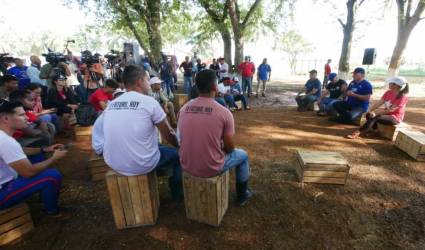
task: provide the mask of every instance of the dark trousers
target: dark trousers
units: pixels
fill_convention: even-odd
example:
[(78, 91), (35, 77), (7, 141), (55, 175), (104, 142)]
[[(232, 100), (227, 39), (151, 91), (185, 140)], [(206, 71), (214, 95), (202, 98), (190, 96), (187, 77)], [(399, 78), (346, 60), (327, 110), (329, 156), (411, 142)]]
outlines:
[(299, 108), (300, 107), (306, 108), (310, 105), (316, 101), (317, 101), (318, 97), (315, 95), (306, 95), (302, 96), (297, 96), (295, 99)]
[(353, 107), (350, 105), (345, 101), (338, 101), (333, 104), (334, 109), (338, 114), (336, 121), (342, 123), (350, 123), (354, 120), (361, 116), (364, 112), (364, 110), (360, 107)]
[(395, 125), (399, 123), (395, 118), (389, 115), (382, 116), (380, 115), (376, 116), (372, 118), (368, 115), (366, 115), (366, 119), (367, 119), (366, 123), (362, 126), (361, 126), (359, 130), (362, 132), (364, 132), (369, 131), (373, 129), (377, 129), (378, 127), (377, 128), (378, 123), (384, 124), (387, 125)]

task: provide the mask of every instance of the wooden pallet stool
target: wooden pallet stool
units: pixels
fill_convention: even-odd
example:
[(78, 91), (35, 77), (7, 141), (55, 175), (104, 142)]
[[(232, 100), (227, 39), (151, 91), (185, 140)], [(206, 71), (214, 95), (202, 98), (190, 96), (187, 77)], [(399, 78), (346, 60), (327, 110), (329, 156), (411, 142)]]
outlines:
[(20, 238), (25, 234), (31, 231), (34, 227), (34, 225), (30, 213), (28, 205), (26, 203), (22, 203), (10, 208), (4, 210), (0, 210), (0, 246), (7, 244)]
[(350, 167), (348, 163), (341, 154), (335, 152), (321, 151), (316, 151), (298, 150), (297, 154), (298, 162), (296, 169), (297, 174), (301, 182), (319, 183), (334, 184), (345, 184), (347, 180), (349, 173)]
[(219, 176), (208, 178), (195, 177), (183, 172), (183, 184), (185, 203), (186, 215), (188, 219), (208, 224), (214, 226), (219, 226), (227, 210), (229, 202), (229, 170)]
[(115, 222), (117, 229), (128, 228), (155, 224), (157, 219), (160, 204), (159, 201), (159, 195), (156, 172), (154, 171), (146, 175), (132, 176), (123, 176), (111, 170), (106, 173), (106, 181)]
[(91, 174), (92, 180), (93, 181), (105, 180), (105, 175), (110, 169), (105, 162), (102, 155), (97, 155), (97, 154), (93, 152), (90, 157), (88, 162), (88, 166)]
[(77, 125), (74, 129), (75, 129), (76, 141), (80, 142), (81, 141), (91, 141), (91, 138), (93, 126), (88, 126), (86, 127)]
[(379, 123), (377, 124), (378, 128), (378, 130), (381, 136), (388, 139), (394, 142), (400, 130), (409, 129), (410, 126), (407, 124), (403, 122), (402, 122), (396, 125), (387, 125)]
[(425, 134), (419, 131), (411, 130), (401, 130), (398, 134), (395, 142), (395, 146), (405, 152), (413, 158), (418, 161), (425, 161)]
[(184, 94), (176, 94), (175, 93), (173, 102), (175, 111), (176, 115), (177, 114), (181, 108), (188, 100), (188, 95)]

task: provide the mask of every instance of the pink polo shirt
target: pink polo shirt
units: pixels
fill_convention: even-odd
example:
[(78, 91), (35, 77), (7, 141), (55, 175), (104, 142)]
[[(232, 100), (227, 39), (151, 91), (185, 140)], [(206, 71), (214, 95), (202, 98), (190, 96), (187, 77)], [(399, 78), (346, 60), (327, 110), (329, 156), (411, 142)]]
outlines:
[(199, 97), (184, 105), (180, 111), (178, 122), (178, 128), (180, 136), (180, 149), (179, 151), (182, 168), (191, 175), (199, 177), (210, 177), (219, 174), (223, 167), (225, 159), (225, 153), (223, 150), (223, 141), (224, 135), (232, 135), (235, 133), (234, 128), (234, 121), (233, 116), (229, 110), (219, 104), (213, 98)]

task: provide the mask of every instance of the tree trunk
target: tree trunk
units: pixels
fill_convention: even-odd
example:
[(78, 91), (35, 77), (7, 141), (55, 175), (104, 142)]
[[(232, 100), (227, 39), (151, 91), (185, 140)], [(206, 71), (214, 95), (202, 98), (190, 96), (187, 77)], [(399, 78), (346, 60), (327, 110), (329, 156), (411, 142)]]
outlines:
[(244, 42), (242, 38), (240, 37), (235, 36), (234, 38), (235, 48), (234, 63), (235, 67), (238, 67), (240, 63), (244, 62), (243, 61), (244, 53)]
[(349, 76), (348, 73), (350, 69), (349, 60), (350, 60), (352, 40), (354, 28), (355, 4), (357, 0), (348, 0), (346, 6), (347, 4), (347, 17), (346, 22), (344, 25), (340, 19), (339, 21), (343, 28), (343, 34), (344, 34), (341, 52), (339, 63), (339, 71), (338, 73), (340, 78), (347, 80)]
[(425, 9), (425, 0), (420, 0), (413, 15), (410, 14), (412, 1), (407, 1), (407, 11), (405, 8), (406, 2), (401, 0), (397, 0), (398, 14), (398, 31), (396, 43), (393, 52), (389, 66), (387, 74), (389, 76), (393, 76), (398, 74), (399, 70), (402, 60), (403, 53), (407, 45), (410, 36), (412, 31), (417, 24), (421, 20), (421, 16)]
[(151, 66), (157, 70), (158, 66), (162, 59), (161, 57), (162, 45), (162, 39), (160, 31), (161, 19), (161, 15), (160, 11), (161, 7), (161, 2), (156, 0), (148, 0), (147, 5), (148, 13), (146, 13), (147, 18), (147, 22), (146, 24), (148, 28), (149, 41), (150, 49), (150, 54)]
[(220, 30), (220, 32), (223, 42), (224, 50), (223, 55), (226, 62), (230, 65), (232, 65), (232, 41), (230, 33), (228, 29), (226, 28), (224, 28)]

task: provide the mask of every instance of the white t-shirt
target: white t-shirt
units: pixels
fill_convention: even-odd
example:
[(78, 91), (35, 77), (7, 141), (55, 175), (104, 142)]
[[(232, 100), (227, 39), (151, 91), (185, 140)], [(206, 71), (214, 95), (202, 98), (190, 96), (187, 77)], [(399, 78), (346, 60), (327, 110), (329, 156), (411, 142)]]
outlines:
[(95, 153), (99, 155), (103, 153), (104, 142), (103, 123), (103, 112), (95, 121), (92, 133), (92, 148), (94, 149)]
[(18, 175), (16, 171), (11, 167), (8, 164), (27, 158), (20, 144), (12, 137), (6, 134), (4, 131), (0, 130), (0, 190), (2, 185), (2, 184), (6, 183), (12, 180), (17, 178)]
[(103, 155), (106, 163), (117, 172), (124, 175), (129, 176), (145, 174), (153, 170), (159, 162), (160, 157), (160, 153), (158, 145), (158, 133), (155, 125), (166, 119), (166, 115), (160, 105), (154, 98), (132, 91), (123, 94), (119, 97), (111, 102), (103, 113), (103, 120), (100, 120), (97, 126), (103, 125), (104, 144), (103, 149)]
[[(223, 64), (219, 64), (220, 70), (219, 76), (220, 78), (221, 79), (228, 76), (229, 68), (228, 64), (224, 62)], [(221, 70), (226, 70), (225, 72), (221, 72)]]

